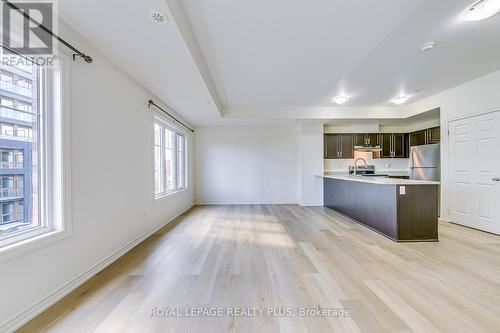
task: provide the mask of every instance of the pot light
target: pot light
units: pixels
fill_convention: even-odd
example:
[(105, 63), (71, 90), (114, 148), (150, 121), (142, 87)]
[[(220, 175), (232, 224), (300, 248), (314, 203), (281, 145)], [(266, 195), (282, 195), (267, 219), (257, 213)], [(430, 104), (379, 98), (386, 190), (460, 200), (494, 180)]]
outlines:
[(347, 102), (350, 98), (349, 96), (339, 96), (334, 98), (333, 97), (332, 101), (337, 104), (340, 105), (341, 105)]
[(435, 47), (437, 43), (435, 42), (429, 42), (424, 44), (420, 47), (421, 51), (426, 52), (431, 50)]
[(400, 105), (405, 103), (411, 97), (407, 96), (400, 96), (396, 97), (395, 96), (392, 100), (391, 98), (391, 102), (397, 105)]
[(493, 16), (499, 12), (500, 12), (500, 0), (480, 0), (468, 8), (464, 14), (464, 20), (469, 21), (478, 21), (486, 19)]

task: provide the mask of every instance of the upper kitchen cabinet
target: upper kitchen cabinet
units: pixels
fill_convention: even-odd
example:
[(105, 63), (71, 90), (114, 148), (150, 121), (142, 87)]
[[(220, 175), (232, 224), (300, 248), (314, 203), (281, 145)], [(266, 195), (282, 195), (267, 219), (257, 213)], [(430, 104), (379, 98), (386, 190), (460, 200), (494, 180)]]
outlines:
[(381, 158), (388, 158), (392, 157), (392, 134), (386, 133), (385, 133), (380, 134), (381, 150), (382, 148), (381, 154)]
[(354, 157), (354, 136), (351, 134), (324, 134), (324, 159), (349, 159)]
[(408, 152), (406, 141), (407, 134), (397, 133), (393, 135), (393, 157), (396, 158), (403, 158), (408, 157), (407, 150)]
[(410, 147), (428, 144), (439, 143), (440, 141), (440, 127), (434, 127), (432, 128), (426, 129), (418, 131), (413, 132), (409, 134), (409, 143)]
[(381, 155), (382, 158), (405, 158), (408, 156), (407, 141), (407, 135), (400, 133), (385, 133), (381, 134), (380, 133), (381, 150), (382, 148)]
[(421, 145), (425, 145), (426, 144), (427, 130), (419, 130), (421, 131), (416, 131), (409, 134), (409, 143), (410, 147), (415, 146)]
[(340, 149), (339, 154), (340, 152), (340, 158), (347, 159), (354, 158), (354, 148), (353, 135), (349, 134), (341, 134), (340, 136), (339, 134), (340, 140)]
[(379, 145), (379, 134), (377, 133), (369, 133), (367, 134), (354, 134), (354, 146), (374, 146)]
[(428, 144), (440, 143), (440, 127), (435, 127), (427, 130), (427, 138)]
[(325, 134), (324, 137), (324, 158), (327, 159), (336, 159), (340, 158), (339, 155), (339, 135), (333, 134)]

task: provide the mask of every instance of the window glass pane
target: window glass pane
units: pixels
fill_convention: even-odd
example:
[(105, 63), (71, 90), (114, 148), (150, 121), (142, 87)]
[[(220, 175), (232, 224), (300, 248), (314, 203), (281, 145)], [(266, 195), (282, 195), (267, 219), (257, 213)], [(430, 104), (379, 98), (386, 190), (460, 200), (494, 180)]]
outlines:
[(173, 138), (174, 136), (174, 132), (168, 129), (165, 129), (165, 148), (174, 149), (174, 143)]
[(168, 149), (165, 149), (165, 191), (168, 191), (174, 189), (174, 180), (173, 176), (174, 168), (174, 151), (171, 149), (166, 148)]
[(161, 129), (160, 125), (155, 123), (154, 126), (154, 144), (159, 146), (160, 144), (161, 146)]
[(155, 163), (154, 167), (155, 187), (155, 192), (156, 194), (161, 193), (162, 189), (161, 165), (161, 147), (156, 146), (154, 147)]
[(26, 70), (21, 71), (17, 68), (3, 66), (0, 78), (0, 98), (2, 107), (0, 111), (0, 116), (3, 120), (0, 126), (0, 171), (2, 178), (0, 185), (0, 237), (10, 236), (22, 231), (42, 226), (42, 221), (40, 215), (40, 199), (39, 195), (40, 183), (40, 158), (39, 153), (40, 121), (40, 109), (38, 105), (36, 96), (46, 93), (40, 90), (39, 79), (42, 72), (37, 66), (26, 66)]

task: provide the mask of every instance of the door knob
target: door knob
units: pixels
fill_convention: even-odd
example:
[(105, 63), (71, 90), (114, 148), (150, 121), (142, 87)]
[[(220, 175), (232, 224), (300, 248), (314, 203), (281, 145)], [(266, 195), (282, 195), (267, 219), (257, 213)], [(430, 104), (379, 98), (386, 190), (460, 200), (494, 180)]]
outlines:
[(491, 181), (499, 182), (500, 180), (500, 178), (499, 177), (495, 177), (491, 179), (493, 180)]

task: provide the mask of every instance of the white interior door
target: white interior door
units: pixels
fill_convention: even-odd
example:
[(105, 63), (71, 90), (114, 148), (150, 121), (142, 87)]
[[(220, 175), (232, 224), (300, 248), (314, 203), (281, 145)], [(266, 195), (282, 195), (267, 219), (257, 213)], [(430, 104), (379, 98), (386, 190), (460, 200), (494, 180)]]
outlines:
[(449, 140), (449, 166), (451, 182), (450, 191), (450, 221), (493, 233), (500, 234), (500, 111), (499, 111), (450, 122), (449, 126), (450, 133)]

